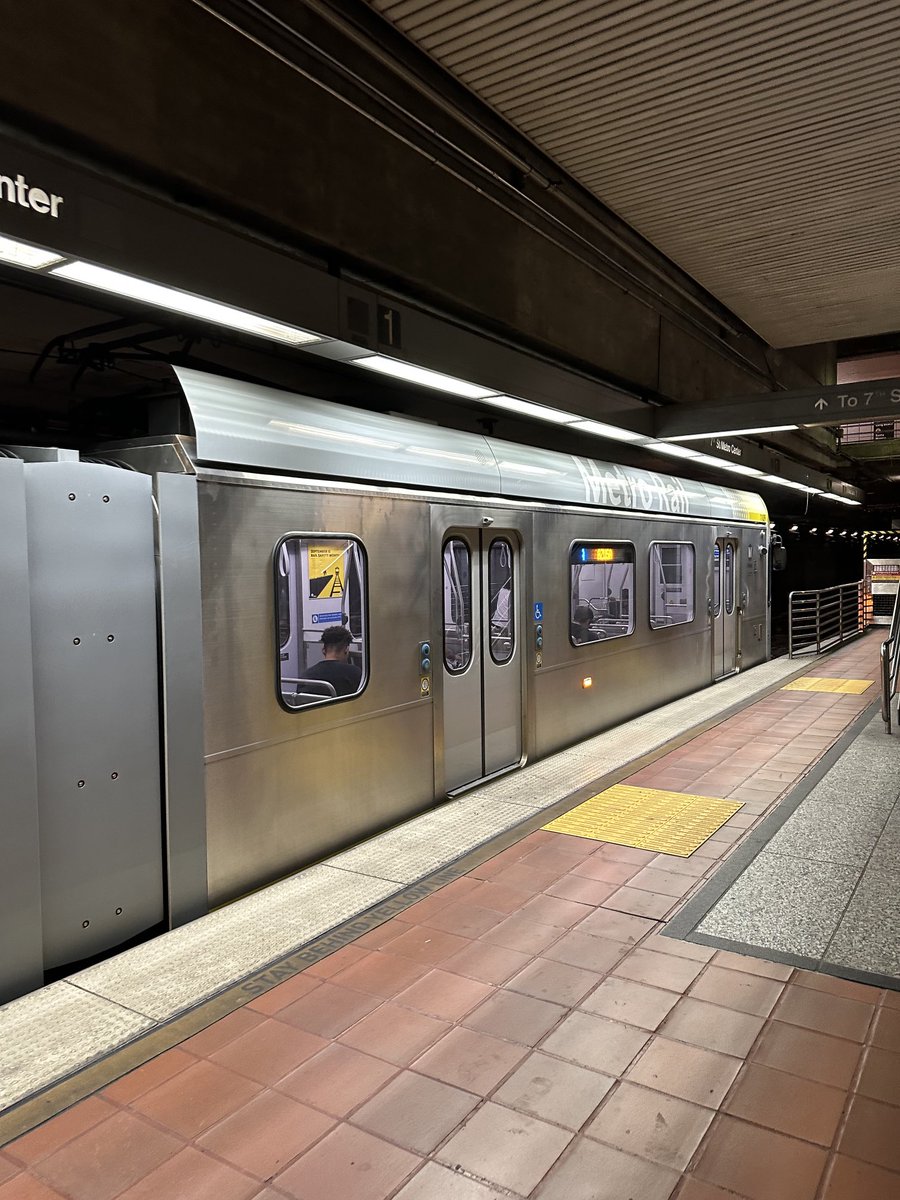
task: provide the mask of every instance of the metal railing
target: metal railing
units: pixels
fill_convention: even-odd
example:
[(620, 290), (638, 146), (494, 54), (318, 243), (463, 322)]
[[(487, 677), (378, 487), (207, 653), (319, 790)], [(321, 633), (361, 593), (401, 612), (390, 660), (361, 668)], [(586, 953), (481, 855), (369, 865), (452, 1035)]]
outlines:
[(898, 589), (894, 604), (888, 638), (882, 644), (880, 649), (882, 694), (881, 703), (882, 718), (888, 734), (892, 733), (891, 710), (891, 701), (897, 693), (898, 675), (900, 671), (900, 589)]
[(862, 633), (866, 628), (864, 579), (850, 583), (821, 589), (793, 591), (789, 596), (789, 658), (806, 653), (818, 653), (823, 650), (833, 648)]

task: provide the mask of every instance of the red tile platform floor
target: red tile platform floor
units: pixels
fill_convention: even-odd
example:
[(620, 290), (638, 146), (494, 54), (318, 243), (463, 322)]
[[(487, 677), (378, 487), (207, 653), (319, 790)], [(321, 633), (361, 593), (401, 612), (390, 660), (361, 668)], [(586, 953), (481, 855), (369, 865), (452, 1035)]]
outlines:
[[(661, 937), (661, 923), (862, 710), (872, 697), (777, 691), (638, 772), (627, 781), (740, 799), (745, 807), (688, 860), (539, 830), (375, 930), (6, 1147), (0, 1155), (0, 1200), (388, 1200), (485, 1200), (498, 1195), (554, 1200), (875, 1200), (900, 1197), (900, 994)], [(870, 637), (833, 656), (817, 674), (875, 678), (877, 640)]]

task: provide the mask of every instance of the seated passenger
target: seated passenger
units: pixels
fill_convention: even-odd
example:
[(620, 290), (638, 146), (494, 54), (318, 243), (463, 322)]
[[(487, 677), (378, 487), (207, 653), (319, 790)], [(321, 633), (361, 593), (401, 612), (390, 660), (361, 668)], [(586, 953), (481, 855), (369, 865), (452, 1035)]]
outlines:
[(349, 696), (359, 691), (362, 675), (361, 668), (348, 662), (349, 652), (353, 636), (345, 626), (329, 626), (322, 634), (323, 659), (310, 668), (306, 673), (306, 678), (314, 680), (323, 680), (332, 684), (337, 696)]
[(580, 605), (573, 611), (570, 629), (570, 635), (572, 640), (576, 645), (599, 640), (599, 634), (590, 629), (590, 623), (593, 617), (593, 610), (587, 605)]

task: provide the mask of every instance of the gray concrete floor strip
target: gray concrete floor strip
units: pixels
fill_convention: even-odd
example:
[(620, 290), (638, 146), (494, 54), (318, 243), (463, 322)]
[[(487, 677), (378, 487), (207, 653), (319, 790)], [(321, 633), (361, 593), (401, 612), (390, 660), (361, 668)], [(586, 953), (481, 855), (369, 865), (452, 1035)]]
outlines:
[[(661, 931), (664, 936), (707, 943), (707, 939), (700, 936), (692, 937), (698, 925), (726, 894), (734, 883), (805, 800), (827, 776), (873, 717), (874, 707), (869, 707), (857, 718), (804, 778), (728, 857), (709, 882), (695, 893)], [(720, 944), (721, 938), (714, 943), (720, 948), (731, 948)]]
[(663, 934), (884, 986), (900, 988), (900, 877), (896, 857), (890, 857), (900, 840), (900, 769), (900, 740), (885, 735), (877, 707), (872, 706), (862, 714), (804, 781), (723, 865), (709, 883), (698, 891), (667, 926)]

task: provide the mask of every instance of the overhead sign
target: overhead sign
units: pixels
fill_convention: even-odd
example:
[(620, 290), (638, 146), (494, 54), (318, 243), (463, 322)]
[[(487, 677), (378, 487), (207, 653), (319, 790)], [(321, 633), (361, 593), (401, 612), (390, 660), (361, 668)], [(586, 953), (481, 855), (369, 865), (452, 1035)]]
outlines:
[(771, 452), (742, 437), (725, 436), (712, 438), (691, 440), (690, 448), (715, 457), (747, 467), (751, 467), (767, 473), (773, 469), (773, 456)]
[(656, 410), (656, 437), (667, 438), (705, 435), (722, 437), (777, 426), (791, 425), (806, 426), (837, 424), (887, 417), (900, 417), (900, 379), (894, 378), (787, 392), (768, 393), (732, 399), (722, 404), (698, 406), (674, 406)]

